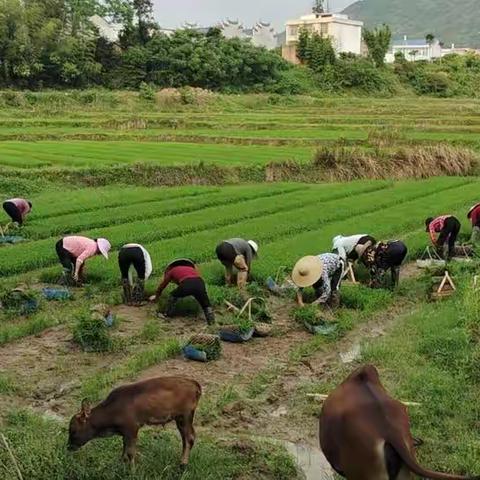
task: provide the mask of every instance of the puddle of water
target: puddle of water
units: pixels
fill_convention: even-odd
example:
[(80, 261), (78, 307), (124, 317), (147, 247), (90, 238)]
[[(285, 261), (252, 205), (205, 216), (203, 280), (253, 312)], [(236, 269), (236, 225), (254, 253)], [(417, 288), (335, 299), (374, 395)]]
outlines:
[(282, 441), (281, 443), (296, 460), (298, 467), (301, 469), (305, 476), (306, 480), (334, 480), (334, 473), (325, 457), (320, 449), (304, 444), (296, 444), (286, 441)]

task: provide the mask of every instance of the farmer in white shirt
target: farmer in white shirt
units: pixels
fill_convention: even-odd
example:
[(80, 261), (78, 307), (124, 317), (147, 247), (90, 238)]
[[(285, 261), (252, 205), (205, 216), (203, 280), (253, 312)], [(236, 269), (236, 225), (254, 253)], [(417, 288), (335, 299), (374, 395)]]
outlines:
[(376, 244), (376, 240), (371, 236), (367, 234), (357, 234), (359, 235), (347, 236), (338, 235), (333, 240), (333, 252), (339, 255), (344, 260), (345, 264), (349, 261), (354, 262), (360, 259), (363, 255), (366, 249)]

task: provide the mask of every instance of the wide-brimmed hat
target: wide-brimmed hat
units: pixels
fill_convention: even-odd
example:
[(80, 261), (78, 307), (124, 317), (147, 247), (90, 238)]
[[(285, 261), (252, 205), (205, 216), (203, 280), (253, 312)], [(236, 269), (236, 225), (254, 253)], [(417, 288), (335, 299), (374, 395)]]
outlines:
[(103, 238), (99, 238), (98, 240), (97, 238), (97, 243), (98, 249), (103, 256), (107, 259), (108, 259), (108, 254), (111, 248), (111, 244), (110, 243), (107, 239)]
[(248, 243), (254, 252), (255, 255), (258, 255), (259, 246), (258, 245), (255, 241), (251, 240), (249, 240)]
[(180, 258), (182, 259), (177, 259), (171, 262), (167, 265), (166, 270), (179, 266), (190, 266), (195, 267), (195, 263), (192, 259), (184, 258)]
[(474, 210), (478, 207), (480, 207), (480, 203), (475, 204), (477, 205), (472, 206), (467, 215), (467, 218), (471, 219), (470, 218)]
[(299, 260), (296, 264), (292, 272), (292, 279), (296, 286), (303, 288), (312, 286), (321, 278), (323, 270), (323, 261), (317, 256), (306, 256)]

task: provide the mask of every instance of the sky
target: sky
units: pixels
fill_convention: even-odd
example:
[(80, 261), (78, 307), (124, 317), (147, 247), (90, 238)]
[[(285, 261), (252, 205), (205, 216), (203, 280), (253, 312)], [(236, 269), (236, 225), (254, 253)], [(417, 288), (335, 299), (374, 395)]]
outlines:
[[(313, 1), (309, 0), (153, 0), (155, 7), (155, 17), (163, 28), (180, 26), (185, 20), (198, 23), (203, 26), (208, 26), (226, 18), (234, 20), (239, 19), (246, 27), (253, 26), (257, 20), (270, 21), (277, 30), (283, 30), (285, 22), (289, 19), (296, 18), (311, 11)], [(352, 0), (329, 0), (331, 9), (335, 11), (343, 8), (354, 1)]]

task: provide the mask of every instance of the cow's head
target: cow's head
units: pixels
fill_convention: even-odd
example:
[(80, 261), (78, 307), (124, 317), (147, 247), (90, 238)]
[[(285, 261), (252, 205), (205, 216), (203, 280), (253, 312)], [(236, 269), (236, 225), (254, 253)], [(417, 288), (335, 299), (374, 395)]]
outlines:
[(89, 403), (85, 398), (82, 402), (80, 412), (73, 416), (70, 422), (69, 429), (69, 435), (67, 448), (72, 451), (77, 450), (84, 445), (94, 437), (94, 429), (91, 424), (90, 420), (91, 408)]

